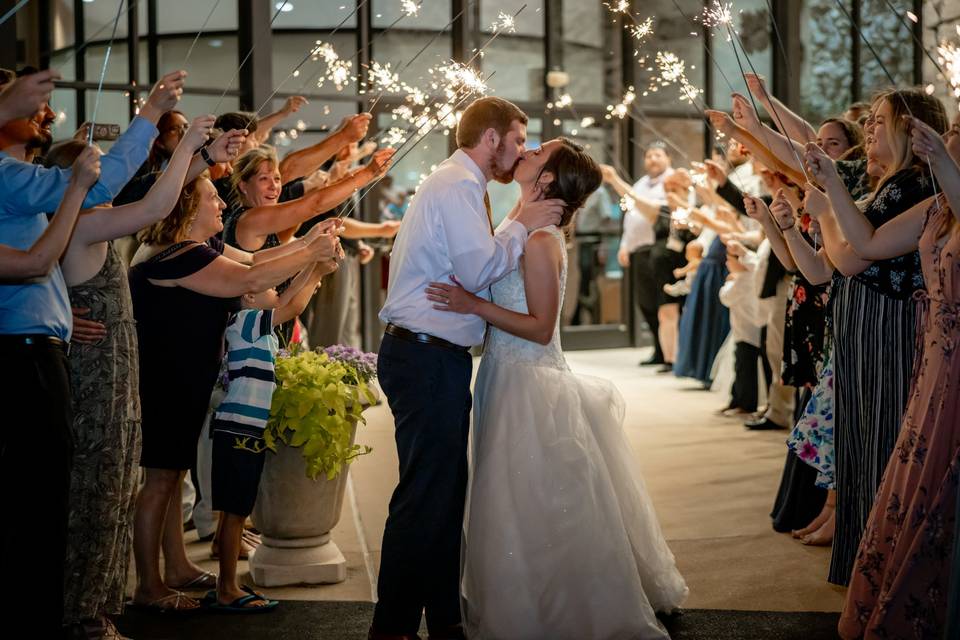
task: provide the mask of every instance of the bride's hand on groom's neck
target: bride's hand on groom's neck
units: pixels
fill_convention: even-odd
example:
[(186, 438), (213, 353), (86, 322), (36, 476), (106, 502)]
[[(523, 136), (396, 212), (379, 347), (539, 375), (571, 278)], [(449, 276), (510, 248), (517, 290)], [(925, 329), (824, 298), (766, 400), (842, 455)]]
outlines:
[(514, 219), (524, 225), (528, 231), (559, 224), (563, 213), (564, 201), (560, 199), (542, 199), (542, 189), (537, 185), (528, 195), (522, 196), (515, 209)]

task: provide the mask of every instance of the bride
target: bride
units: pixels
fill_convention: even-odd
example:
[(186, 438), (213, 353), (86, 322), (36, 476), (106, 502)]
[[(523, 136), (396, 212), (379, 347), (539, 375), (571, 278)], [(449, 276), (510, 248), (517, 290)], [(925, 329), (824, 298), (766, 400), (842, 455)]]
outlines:
[[(655, 615), (676, 610), (689, 593), (662, 534), (652, 504), (622, 428), (625, 401), (609, 381), (573, 375), (560, 348), (559, 322), (567, 265), (563, 231), (554, 226), (532, 232), (519, 268), (491, 287), (492, 302), (484, 300), (453, 283), (432, 283), (426, 294), (437, 309), (481, 316), (490, 326), (476, 382), (471, 477), (465, 520), (461, 587), (464, 625), (469, 639), (628, 640), (670, 637)], [(522, 156), (515, 171), (523, 202), (541, 197), (562, 199), (566, 204), (561, 224), (563, 228), (603, 179), (598, 166), (578, 145), (559, 137)]]

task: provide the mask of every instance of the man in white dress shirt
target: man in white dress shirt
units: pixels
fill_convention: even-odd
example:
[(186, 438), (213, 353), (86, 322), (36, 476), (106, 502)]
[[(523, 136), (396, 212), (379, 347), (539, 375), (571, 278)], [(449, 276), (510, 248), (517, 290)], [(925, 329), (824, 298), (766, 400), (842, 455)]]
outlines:
[(392, 254), (387, 299), (379, 317), (388, 325), (379, 352), (378, 375), (394, 417), (400, 479), (391, 499), (383, 539), (377, 603), (369, 637), (373, 640), (415, 640), (424, 610), (431, 640), (464, 639), (460, 614), (459, 581), (461, 535), (467, 477), (467, 444), (470, 420), (472, 360), (468, 349), (483, 342), (486, 326), (480, 317), (436, 311), (424, 292), (429, 283), (454, 278), (467, 290), (480, 293), (518, 267), (529, 231), (560, 222), (561, 200), (521, 202), (519, 212), (493, 232), (486, 186), (491, 179), (508, 184), (525, 148), (527, 116), (515, 105), (498, 97), (476, 99), (464, 112), (455, 134), (459, 148), (422, 183), (408, 208)]
[[(653, 223), (634, 207), (625, 213), (623, 219), (623, 232), (618, 252), (618, 261), (621, 267), (630, 269), (637, 305), (653, 336), (654, 352), (650, 359), (643, 361), (641, 365), (663, 365), (665, 361), (659, 338), (658, 306), (661, 297), (651, 262), (651, 250), (656, 240)], [(663, 141), (655, 141), (647, 147), (644, 157), (645, 175), (633, 185), (632, 191), (646, 200), (663, 204), (667, 203), (663, 180), (673, 173), (671, 158)]]

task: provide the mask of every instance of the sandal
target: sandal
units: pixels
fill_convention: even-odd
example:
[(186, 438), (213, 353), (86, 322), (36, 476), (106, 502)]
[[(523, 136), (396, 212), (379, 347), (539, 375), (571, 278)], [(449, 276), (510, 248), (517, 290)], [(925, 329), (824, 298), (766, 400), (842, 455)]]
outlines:
[[(251, 587), (243, 586), (240, 588), (248, 594), (240, 597), (227, 604), (221, 604), (217, 599), (216, 591), (209, 593), (205, 597), (205, 601), (209, 602), (206, 607), (213, 611), (231, 613), (261, 613), (273, 610), (279, 605), (279, 601), (271, 600), (256, 592)], [(261, 605), (253, 605), (254, 602), (261, 602), (266, 603)], [(212, 593), (212, 602), (208, 601)]]
[[(184, 614), (196, 612), (200, 609), (200, 605), (198, 601), (191, 597), (179, 591), (146, 603), (130, 601), (127, 606), (133, 609), (147, 612), (167, 614)], [(186, 603), (187, 606), (181, 606), (181, 603)]]
[(186, 591), (190, 590), (195, 591), (211, 589), (216, 588), (217, 584), (218, 576), (212, 572), (204, 571), (187, 582), (177, 586), (170, 585), (170, 588), (180, 591)]

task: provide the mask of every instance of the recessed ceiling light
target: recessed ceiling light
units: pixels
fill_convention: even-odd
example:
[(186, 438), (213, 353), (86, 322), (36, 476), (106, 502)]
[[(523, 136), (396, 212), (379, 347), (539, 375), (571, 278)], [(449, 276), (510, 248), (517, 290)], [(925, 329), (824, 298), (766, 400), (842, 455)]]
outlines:
[(293, 3), (280, 1), (276, 3), (275, 8), (282, 12), (291, 12), (294, 8), (292, 4)]

